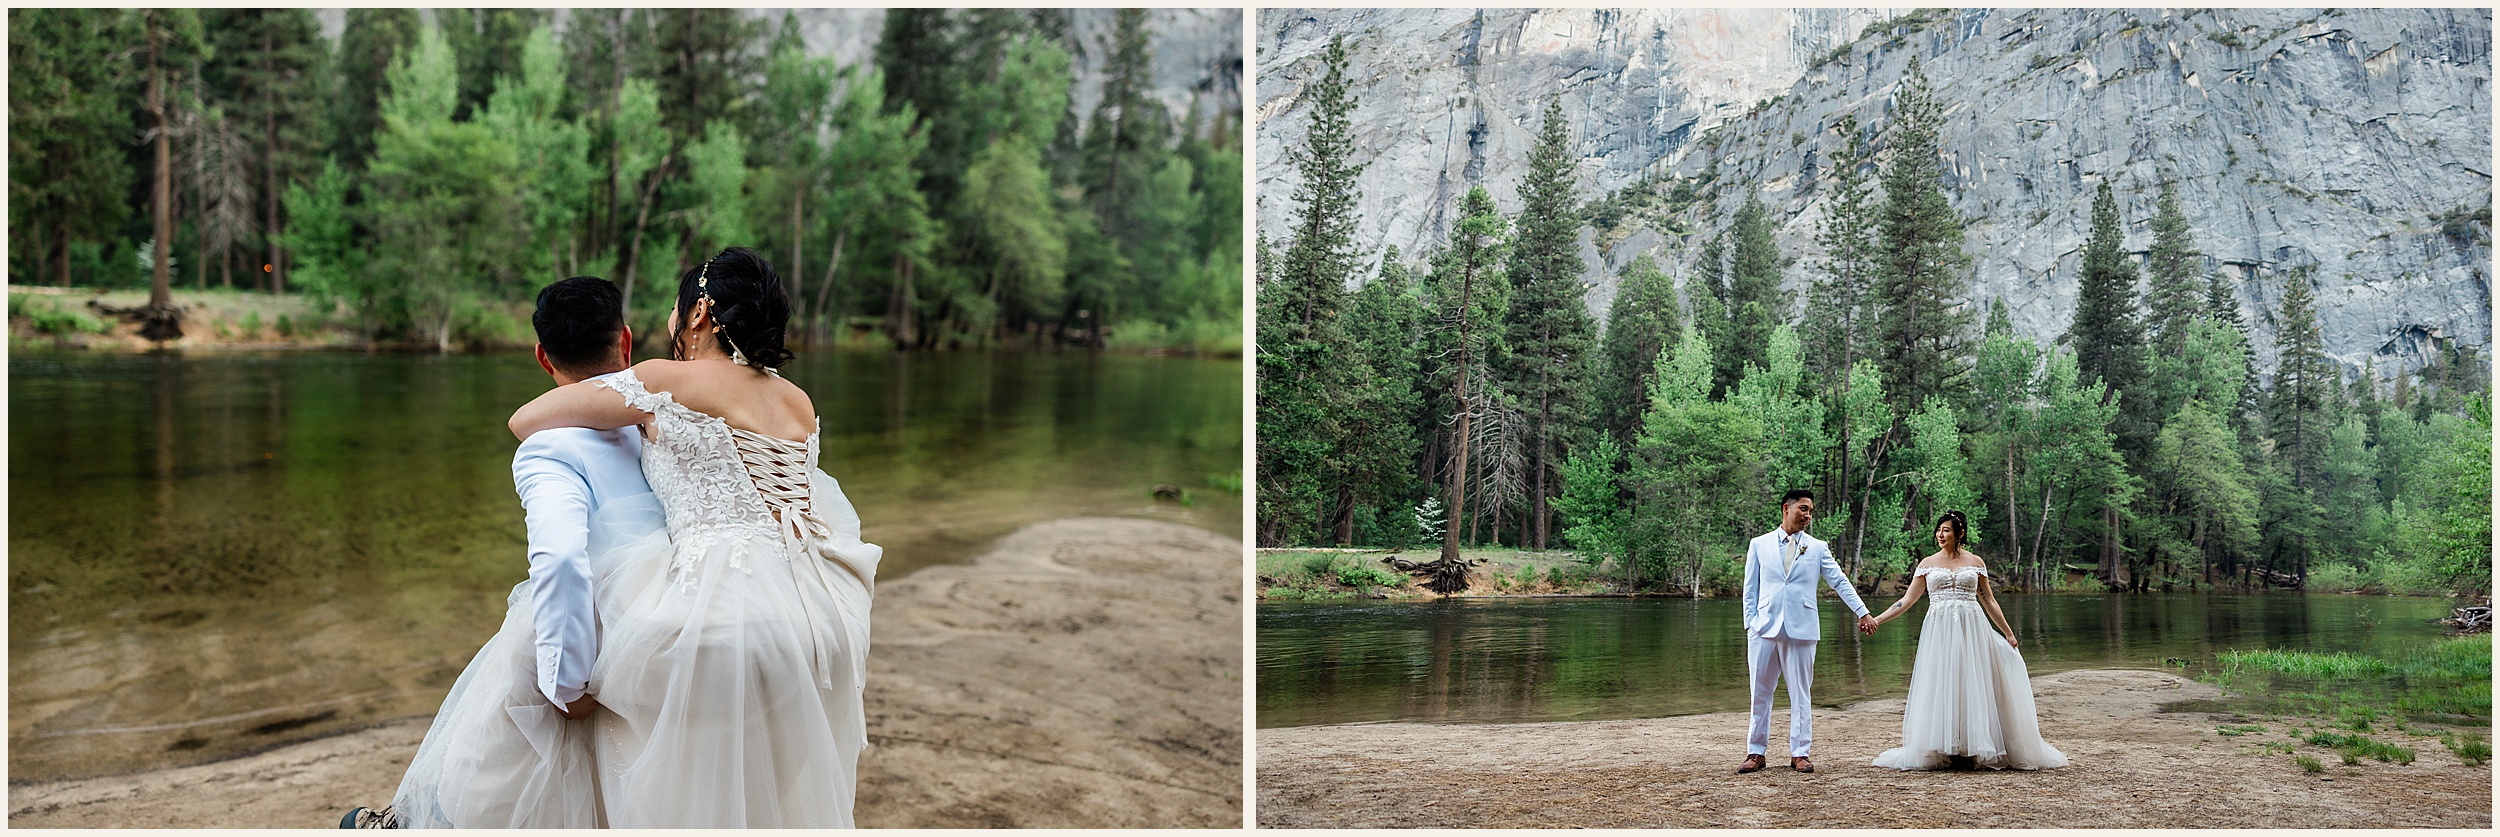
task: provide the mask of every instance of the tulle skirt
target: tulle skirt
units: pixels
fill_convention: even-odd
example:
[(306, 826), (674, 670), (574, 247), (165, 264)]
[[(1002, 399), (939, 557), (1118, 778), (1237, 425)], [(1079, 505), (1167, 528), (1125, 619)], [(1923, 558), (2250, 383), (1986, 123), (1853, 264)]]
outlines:
[(1919, 636), (1904, 714), (1902, 745), (1875, 758), (1873, 765), (1908, 770), (1931, 770), (1947, 766), (1951, 756), (1971, 756), (1980, 767), (2030, 770), (2065, 766), (2068, 758), (2043, 740), (2038, 731), (2034, 699), (2024, 662), (2016, 650), (1992, 629), (1983, 610), (1975, 601), (1930, 601)]
[(815, 503), (826, 519), (796, 534), (768, 525), (709, 526), (609, 539), (591, 555), (601, 644), (587, 687), (604, 708), (586, 721), (566, 721), (535, 691), (525, 589), (517, 589), (504, 627), (456, 683), (393, 803), (410, 826), (683, 828), (702, 827), (850, 827), (858, 753), (866, 743), (862, 704), (869, 605), (879, 548), (857, 540), (857, 520), (829, 477), (820, 475)]

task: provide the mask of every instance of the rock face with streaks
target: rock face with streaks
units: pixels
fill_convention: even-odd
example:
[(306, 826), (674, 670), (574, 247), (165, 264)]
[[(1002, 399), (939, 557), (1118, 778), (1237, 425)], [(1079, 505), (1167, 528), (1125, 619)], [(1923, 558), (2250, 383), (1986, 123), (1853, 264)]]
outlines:
[[(1616, 83), (1572, 50), (1553, 50), (1550, 66), (1510, 68), (1504, 78), (1575, 80), (1532, 84), (1522, 114), (1557, 95), (1572, 112), (1587, 198), (1627, 186), (1664, 193), (1642, 176), (1715, 177), (1687, 207), (1658, 200), (1615, 227), (1586, 235), (1592, 310), (1603, 312), (1623, 266), (1648, 251), (1683, 276), (1703, 233), (1721, 226), (1753, 188), (1772, 210), (1791, 291), (1814, 280), (1821, 254), (1811, 238), (1823, 207), (1822, 166), (1844, 142), (1834, 123), (1853, 114), (1881, 148), (1892, 93), (1915, 54), (1945, 104), (1945, 188), (1966, 224), (1965, 250), (1975, 259), (1969, 305), (2005, 298), (2019, 333), (2046, 343), (2070, 324), (2093, 189), (2109, 180), (2128, 224), (2126, 246), (2141, 256), (2161, 183), (2174, 183), (2208, 266), (2235, 287), (2263, 369), (2272, 369), (2274, 322), (2287, 281), (2314, 281), (2327, 351), (2354, 372), (2374, 357), (2381, 372), (2420, 366), (2440, 340), (2490, 352), (2491, 45), (2488, 9), (2186, 10), (1965, 10), (1900, 16), (1850, 32), (1845, 50), (1800, 49), (1791, 75), (1765, 96), (1728, 96), (1688, 126), (1645, 145), (1616, 138), (1620, 126), (1658, 111), (1594, 89)], [(1293, 145), (1290, 93), (1315, 73), (1313, 55), (1331, 33), (1407, 32), (1378, 40), (1406, 47), (1442, 37), (1456, 13), (1415, 13), (1416, 23), (1270, 12), (1261, 18), (1261, 223), (1273, 224), (1290, 212), (1274, 182), (1288, 176), (1275, 152)], [(1367, 244), (1431, 249), (1433, 206), (1452, 187), (1411, 174), (1366, 182)], [(1444, 171), (1465, 142), (1426, 140), (1396, 116), (1416, 97), (1392, 85), (1364, 104), (1393, 116), (1377, 124), (1356, 112), (1376, 169)], [(1478, 178), (1504, 198), (1515, 193), (1533, 118), (1510, 119), (1514, 156), (1489, 154)], [(1644, 71), (1620, 84), (1655, 91), (1710, 89), (1706, 79), (1664, 84)], [(1764, 51), (1813, 39), (1750, 31), (1729, 35)], [(1357, 75), (1376, 88), (1396, 65), (1393, 51)], [(1875, 16), (1826, 11), (1846, 24)]]
[(1621, 187), (1686, 146), (1699, 132), (1790, 86), (1812, 58), (1853, 37), (1875, 12), (1842, 10), (1692, 9), (1593, 10), (1268, 9), (1259, 16), (1257, 105), (1258, 215), (1262, 228), (1280, 229), (1291, 211), (1288, 198), (1301, 179), (1286, 157), (1308, 127), (1302, 92), (1322, 74), (1321, 53), (1335, 34), (1348, 37), (1357, 107), (1353, 115), (1359, 151), (1365, 158), (1362, 241), (1375, 248), (1392, 243), (1409, 254), (1441, 247), (1457, 200), (1474, 184), (1486, 185), (1503, 212), (1518, 211), (1517, 182), (1549, 101), (1560, 100), (1580, 144), (1582, 188), (1595, 195)]

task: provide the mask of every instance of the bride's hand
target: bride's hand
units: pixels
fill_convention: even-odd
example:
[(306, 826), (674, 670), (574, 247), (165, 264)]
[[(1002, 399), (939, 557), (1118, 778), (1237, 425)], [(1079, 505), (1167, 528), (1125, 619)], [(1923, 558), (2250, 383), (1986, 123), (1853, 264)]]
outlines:
[(2020, 643), (2018, 639), (2010, 635), (2009, 634), (2006, 638), (2010, 646), (2018, 650), (2020, 647)]

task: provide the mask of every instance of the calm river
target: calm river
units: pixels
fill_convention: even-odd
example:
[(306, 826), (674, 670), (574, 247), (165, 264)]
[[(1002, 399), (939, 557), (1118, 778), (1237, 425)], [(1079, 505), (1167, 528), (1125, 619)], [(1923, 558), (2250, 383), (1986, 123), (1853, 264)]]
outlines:
[[(1267, 727), (1390, 721), (1519, 722), (1618, 719), (1745, 710), (1748, 700), (1741, 602), (1731, 599), (1463, 599), (1427, 602), (1263, 603), (1256, 607), (1257, 725)], [(2172, 660), (2187, 661), (2189, 674), (2203, 673), (2218, 650), (2271, 648), (2392, 654), (2438, 636), (2450, 603), (2443, 599), (2313, 595), (2164, 594), (2160, 595), (2019, 595), (1999, 597), (2032, 675), (2087, 668), (2181, 669)], [(1923, 604), (1869, 638), (1858, 637), (1844, 605), (1826, 598), (1813, 690), (1816, 703), (1835, 705), (1905, 695)], [(1869, 607), (1879, 611), (1892, 601), (1886, 596)]]
[[(522, 514), (510, 479), (508, 413), (551, 385), (527, 355), (420, 356), (311, 353), (166, 356), (14, 352), (9, 361), (9, 775), (13, 781), (100, 774), (207, 760), (434, 710), (460, 669), (500, 622), (507, 591), (526, 576)], [(839, 478), (865, 523), (865, 538), (887, 548), (881, 579), (973, 557), (988, 543), (1024, 524), (1076, 515), (1155, 516), (1238, 537), (1241, 521), (1241, 362), (1092, 355), (820, 353), (801, 355), (784, 372), (811, 394), (823, 419), (824, 470)], [(1182, 502), (1154, 499), (1155, 485), (1184, 488)]]

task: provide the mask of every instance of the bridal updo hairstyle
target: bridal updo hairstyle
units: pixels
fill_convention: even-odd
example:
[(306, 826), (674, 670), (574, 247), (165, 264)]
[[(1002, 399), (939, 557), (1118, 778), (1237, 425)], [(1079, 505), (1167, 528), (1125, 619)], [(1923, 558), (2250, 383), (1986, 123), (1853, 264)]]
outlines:
[(1938, 519), (1937, 523), (1938, 527), (1949, 527), (1954, 537), (1957, 549), (1965, 548), (1971, 544), (1967, 529), (1967, 519), (1965, 514), (1957, 509), (1944, 512)]
[(784, 343), (791, 305), (779, 275), (763, 256), (745, 247), (731, 247), (682, 274), (677, 300), (678, 333), (672, 335), (672, 355), (681, 355), (692, 314), (702, 296), (711, 298), (710, 315), (719, 330), (723, 350), (743, 355), (754, 367), (777, 369), (793, 356)]

